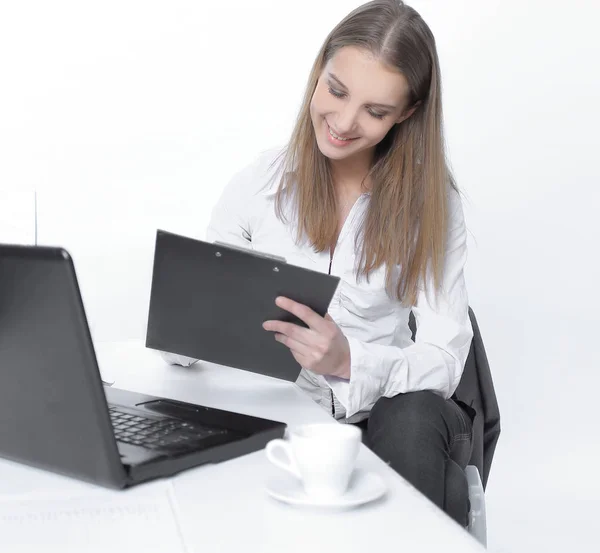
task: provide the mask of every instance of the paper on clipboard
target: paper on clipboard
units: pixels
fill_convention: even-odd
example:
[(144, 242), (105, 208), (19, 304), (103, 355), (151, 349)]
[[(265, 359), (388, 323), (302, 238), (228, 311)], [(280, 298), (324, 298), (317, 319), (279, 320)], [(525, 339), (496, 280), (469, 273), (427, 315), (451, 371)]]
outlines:
[(287, 263), (287, 260), (283, 257), (255, 250), (234, 245), (219, 241), (215, 241), (214, 244), (226, 247), (234, 250), (252, 254), (258, 257), (266, 258), (272, 260), (276, 261), (280, 263)]

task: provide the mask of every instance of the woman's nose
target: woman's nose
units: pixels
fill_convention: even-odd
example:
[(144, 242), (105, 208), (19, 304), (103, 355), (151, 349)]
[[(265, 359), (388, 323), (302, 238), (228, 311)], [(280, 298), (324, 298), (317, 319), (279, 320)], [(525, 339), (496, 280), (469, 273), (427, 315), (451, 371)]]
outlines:
[(352, 134), (356, 127), (357, 114), (357, 110), (350, 106), (348, 106), (339, 112), (335, 122), (335, 126), (334, 130), (345, 138), (353, 138)]

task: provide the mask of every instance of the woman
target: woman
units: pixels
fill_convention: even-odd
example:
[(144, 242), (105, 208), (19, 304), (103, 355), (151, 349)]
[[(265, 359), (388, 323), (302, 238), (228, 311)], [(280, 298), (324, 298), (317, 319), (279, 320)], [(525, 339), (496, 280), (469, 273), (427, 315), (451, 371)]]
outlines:
[[(337, 275), (342, 279), (325, 318), (286, 298), (278, 298), (277, 304), (305, 321), (308, 327), (270, 320), (263, 325), (304, 367), (297, 384), (337, 419), (362, 426), (371, 449), (460, 524), (466, 524), (468, 501), (463, 470), (470, 458), (472, 420), (451, 397), (459, 382), (472, 338), (463, 271), (466, 258), (466, 232), (459, 196), (446, 163), (443, 143), (440, 74), (434, 36), (416, 11), (396, 0), (376, 0), (357, 8), (336, 26), (325, 41), (314, 64), (301, 110), (290, 140), (285, 150), (267, 152), (231, 180), (213, 211), (206, 239), (240, 245), (285, 257), (289, 263)], [(419, 330), (413, 344), (408, 322), (412, 309)], [(171, 360), (187, 364), (192, 361), (171, 356)]]

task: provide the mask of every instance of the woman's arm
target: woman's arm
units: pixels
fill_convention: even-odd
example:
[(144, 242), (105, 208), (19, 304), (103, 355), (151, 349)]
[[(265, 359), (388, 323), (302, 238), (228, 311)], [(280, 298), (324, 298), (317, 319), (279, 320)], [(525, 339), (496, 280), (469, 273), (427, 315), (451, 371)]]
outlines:
[(381, 396), (390, 397), (400, 393), (422, 390), (431, 390), (447, 398), (451, 397), (459, 383), (469, 351), (473, 333), (468, 314), (468, 301), (464, 276), (464, 267), (467, 256), (467, 233), (459, 194), (452, 190), (450, 194), (450, 219), (441, 289), (437, 294), (421, 292), (413, 309), (418, 329), (415, 344), (405, 348), (369, 343), (347, 336), (350, 349), (350, 380), (333, 377), (325, 377), (336, 396), (346, 409), (348, 418), (359, 411), (369, 410)]

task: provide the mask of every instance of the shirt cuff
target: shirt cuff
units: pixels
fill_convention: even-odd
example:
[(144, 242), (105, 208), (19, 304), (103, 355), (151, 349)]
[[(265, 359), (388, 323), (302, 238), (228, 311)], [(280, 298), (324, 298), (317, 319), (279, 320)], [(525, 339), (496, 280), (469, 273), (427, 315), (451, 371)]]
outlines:
[(170, 364), (180, 365), (184, 367), (189, 367), (198, 360), (192, 358), (181, 355), (171, 353), (162, 351), (159, 351), (160, 354), (164, 361)]
[(382, 395), (381, 377), (377, 374), (372, 352), (370, 355), (366, 345), (355, 337), (347, 336), (350, 349), (350, 380), (332, 376), (325, 376), (326, 380), (338, 400), (345, 407), (347, 419), (362, 410), (369, 410)]
[(348, 401), (349, 391), (349, 381), (335, 376), (327, 375), (325, 379), (339, 402), (344, 408), (347, 414), (349, 399)]
[[(361, 411), (370, 411), (376, 402), (387, 393), (391, 381), (396, 381), (405, 384), (407, 366), (405, 352), (399, 347), (382, 345), (364, 342), (354, 337), (347, 337), (349, 343), (351, 355), (351, 375), (348, 383), (347, 406), (347, 418)], [(400, 391), (406, 386), (398, 386)]]

